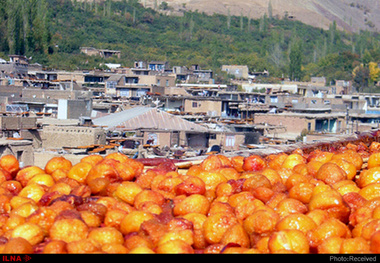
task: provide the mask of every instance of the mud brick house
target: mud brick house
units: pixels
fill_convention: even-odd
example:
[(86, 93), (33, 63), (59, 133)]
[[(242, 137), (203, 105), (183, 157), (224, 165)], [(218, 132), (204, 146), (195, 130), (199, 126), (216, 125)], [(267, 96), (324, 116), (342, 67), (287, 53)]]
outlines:
[(33, 141), (37, 135), (37, 118), (35, 117), (10, 116), (1, 116), (0, 119), (1, 137), (8, 138), (12, 138), (16, 136), (17, 137)]
[(24, 76), (28, 74), (28, 67), (29, 63), (27, 58), (25, 56), (17, 55), (9, 55), (10, 60), (6, 61), (2, 59), (0, 61), (0, 73), (2, 73), (8, 75), (12, 74), (13, 75), (22, 75)]
[(96, 128), (92, 127), (78, 126), (49, 125), (42, 128), (41, 132), (42, 148), (47, 149), (60, 149), (63, 147), (75, 147), (96, 144), (106, 144), (106, 134), (103, 128), (97, 127)]
[[(181, 145), (189, 143), (189, 139), (197, 135), (197, 137), (201, 136), (203, 141), (207, 136), (208, 129), (200, 125), (184, 120), (183, 119), (160, 110), (156, 108), (144, 107), (134, 107), (134, 108), (95, 119), (92, 120), (95, 125), (102, 126), (111, 131), (115, 130), (134, 131), (140, 131), (145, 143), (149, 138), (153, 138), (155, 144), (162, 146), (167, 146), (171, 147), (175, 145)], [(190, 140), (190, 144), (196, 144), (196, 140)]]
[(34, 153), (33, 144), (31, 141), (27, 140), (10, 139), (0, 138), (0, 156), (1, 156), (9, 154), (14, 155), (18, 160), (20, 164), (20, 167), (22, 167), (35, 164), (34, 163)]
[(285, 113), (273, 114), (256, 114), (254, 120), (255, 124), (279, 125), (284, 126), (285, 130), (286, 130), (283, 135), (288, 137), (294, 139), (302, 133), (300, 132), (306, 131), (309, 133), (332, 133), (337, 134), (345, 132), (346, 128), (346, 122), (345, 115), (341, 113), (317, 114), (305, 114), (299, 113), (283, 112)]
[(248, 66), (244, 65), (223, 65), (222, 67), (222, 71), (224, 71), (231, 75), (233, 75), (238, 79), (248, 79), (249, 73), (249, 71)]
[(82, 53), (83, 53), (90, 56), (99, 56), (103, 58), (108, 58), (114, 56), (115, 56), (118, 58), (122, 57), (121, 56), (121, 51), (104, 49), (98, 49), (91, 47), (81, 47), (80, 49)]

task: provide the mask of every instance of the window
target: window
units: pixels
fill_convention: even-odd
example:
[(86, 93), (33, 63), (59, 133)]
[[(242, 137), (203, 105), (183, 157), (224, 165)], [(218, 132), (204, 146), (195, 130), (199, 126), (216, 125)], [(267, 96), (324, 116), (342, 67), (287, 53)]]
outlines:
[(233, 147), (235, 144), (235, 136), (231, 135), (227, 135), (229, 136), (226, 136), (226, 140), (225, 145), (227, 147)]
[(273, 103), (277, 103), (278, 101), (278, 97), (276, 96), (270, 96), (270, 102)]
[(149, 133), (148, 136), (147, 140), (147, 144), (154, 145), (158, 145), (158, 137), (156, 133)]
[(115, 89), (116, 87), (116, 82), (112, 81), (108, 81), (110, 82), (107, 82), (107, 88), (110, 89)]
[(197, 108), (198, 106), (197, 102), (192, 102), (192, 106), (193, 108)]
[(21, 161), (22, 160), (23, 152), (24, 151), (17, 151), (16, 153), (16, 157), (18, 161)]

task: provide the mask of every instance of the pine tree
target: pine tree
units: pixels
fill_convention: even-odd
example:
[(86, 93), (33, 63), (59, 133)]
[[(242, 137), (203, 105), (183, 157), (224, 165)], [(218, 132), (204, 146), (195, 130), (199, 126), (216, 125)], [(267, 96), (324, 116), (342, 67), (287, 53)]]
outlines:
[(47, 18), (47, 6), (45, 0), (37, 0), (36, 5), (36, 13), (34, 18), (32, 22), (33, 30), (33, 35), (35, 42), (34, 50), (43, 53), (47, 52), (49, 37)]
[(7, 0), (5, 9), (7, 20), (7, 40), (9, 48), (9, 52), (12, 54), (22, 54), (23, 52), (22, 48), (23, 44), (22, 45), (21, 40), (22, 32), (21, 34), (22, 25), (20, 24), (22, 20), (20, 11), (21, 9), (22, 0)]
[(5, 38), (8, 45), (10, 54), (25, 55), (36, 51), (42, 53), (46, 52), (49, 45), (50, 37), (50, 33), (48, 28), (47, 13), (48, 12), (46, 0), (2, 0), (3, 7), (2, 12), (5, 19), (6, 30), (3, 29)]
[(243, 13), (241, 10), (240, 21), (240, 30), (243, 31), (244, 26), (244, 22)]
[(268, 15), (269, 19), (272, 19), (273, 17), (273, 9), (272, 5), (271, 0), (269, 0), (268, 7)]
[(227, 29), (230, 29), (231, 23), (231, 17), (230, 10), (228, 7), (227, 14)]

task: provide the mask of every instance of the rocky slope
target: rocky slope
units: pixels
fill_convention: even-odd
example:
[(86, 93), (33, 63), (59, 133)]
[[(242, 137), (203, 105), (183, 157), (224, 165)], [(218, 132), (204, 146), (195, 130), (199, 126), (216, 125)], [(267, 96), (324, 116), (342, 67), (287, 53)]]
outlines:
[[(380, 0), (210, 0), (164, 0), (168, 3), (170, 10), (166, 13), (177, 15), (185, 10), (189, 10), (203, 12), (210, 14), (218, 13), (228, 15), (228, 14), (238, 16), (242, 15), (256, 19), (261, 17), (266, 13), (268, 16), (268, 7), (272, 5), (272, 14), (281, 18), (287, 15), (290, 19), (294, 19), (313, 26), (327, 29), (332, 22), (336, 21), (338, 28), (353, 32), (357, 32), (361, 30), (379, 31), (380, 27), (380, 17), (378, 14), (380, 10)], [(139, 0), (146, 7), (157, 7), (164, 1), (160, 0)]]

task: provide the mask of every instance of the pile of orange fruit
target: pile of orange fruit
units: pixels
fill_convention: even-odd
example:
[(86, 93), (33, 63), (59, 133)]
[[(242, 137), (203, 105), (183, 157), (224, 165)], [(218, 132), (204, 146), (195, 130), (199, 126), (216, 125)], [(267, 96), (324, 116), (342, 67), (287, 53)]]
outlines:
[(120, 153), (113, 153), (106, 156), (90, 155), (73, 164), (62, 156), (50, 159), (44, 168), (33, 166), (20, 168), (17, 160), (12, 154), (0, 157), (0, 253), (132, 253), (283, 253), (380, 253), (380, 144), (373, 141), (370, 145), (350, 143), (331, 151), (315, 150), (308, 152), (298, 149), (290, 153), (283, 153), (264, 156), (259, 155), (227, 157), (223, 155), (211, 155), (198, 164), (194, 164), (186, 170), (178, 169), (174, 162), (168, 160), (154, 167), (149, 167)]

